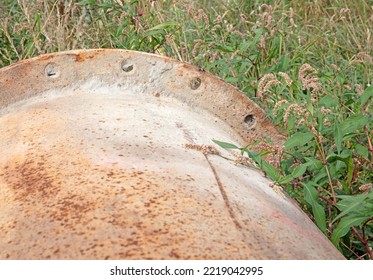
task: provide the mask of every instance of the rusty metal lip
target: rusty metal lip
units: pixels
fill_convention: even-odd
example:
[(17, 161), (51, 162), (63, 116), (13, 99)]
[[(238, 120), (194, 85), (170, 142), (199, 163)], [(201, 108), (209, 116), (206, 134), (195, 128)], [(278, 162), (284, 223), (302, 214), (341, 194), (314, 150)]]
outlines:
[[(68, 63), (75, 62), (74, 65), (78, 67), (89, 61), (93, 62), (103, 56), (107, 56), (114, 55), (118, 58), (135, 57), (140, 57), (145, 60), (149, 59), (154, 62), (161, 61), (169, 64), (174, 67), (170, 72), (174, 75), (180, 75), (180, 72), (188, 73), (190, 77), (180, 77), (180, 79), (189, 79), (184, 86), (192, 89), (191, 91), (180, 94), (175, 94), (174, 97), (184, 102), (190, 102), (189, 106), (196, 106), (208, 111), (219, 117), (230, 125), (238, 134), (241, 139), (240, 144), (245, 145), (258, 139), (266, 139), (271, 138), (274, 144), (282, 146), (285, 141), (285, 136), (281, 134), (277, 128), (273, 125), (262, 108), (246, 96), (236, 87), (227, 83), (222, 79), (193, 65), (171, 58), (155, 54), (131, 50), (115, 49), (84, 49), (82, 50), (69, 50), (60, 52), (44, 54), (15, 63), (0, 69), (0, 85), (3, 89), (7, 88), (7, 84), (16, 74), (6, 77), (8, 73), (21, 71), (26, 73), (25, 69), (40, 64), (44, 67), (50, 64), (58, 63), (61, 67)], [(42, 92), (57, 86), (61, 88), (68, 86), (68, 82), (58, 85), (49, 81), (43, 80), (43, 73), (37, 73), (26, 77), (22, 81), (16, 83), (27, 85), (26, 78), (30, 82), (38, 81), (48, 86), (41, 89), (36, 85), (32, 88), (28, 87), (26, 90), (36, 93)], [(4, 97), (0, 96), (0, 108), (27, 97), (26, 96), (18, 99), (11, 94), (7, 94), (12, 96), (9, 101), (4, 103)], [(113, 72), (118, 71), (118, 65), (112, 64), (104, 66), (110, 67)], [(203, 92), (197, 94), (209, 96), (195, 100), (197, 96), (193, 96), (194, 92)], [(94, 69), (90, 69), (92, 75), (102, 75), (102, 71), (94, 71)], [(54, 82), (60, 78), (59, 73), (50, 79)], [(196, 82), (191, 79), (197, 79), (197, 89), (193, 89), (193, 83)], [(77, 79), (87, 79), (89, 76), (83, 76)], [(174, 71), (175, 68), (179, 69), (179, 74)], [(17, 89), (19, 92), (24, 90), (22, 87)], [(242, 116), (240, 118), (236, 117), (237, 113)], [(206, 84), (207, 88), (200, 89)], [(83, 70), (77, 69), (77, 73)], [(211, 88), (215, 83), (215, 87)], [(234, 113), (231, 109), (235, 109)]]

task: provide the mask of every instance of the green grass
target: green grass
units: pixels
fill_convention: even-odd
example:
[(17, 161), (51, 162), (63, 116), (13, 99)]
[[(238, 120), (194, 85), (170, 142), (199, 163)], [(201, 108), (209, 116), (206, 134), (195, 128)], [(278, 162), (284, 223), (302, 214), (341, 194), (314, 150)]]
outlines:
[(196, 1), (165, 1), (134, 0), (109, 1), (95, 0), (43, 1), (5, 0), (0, 3), (0, 67), (44, 53), (83, 48), (121, 48), (155, 53), (175, 58), (199, 66), (241, 89), (245, 94), (264, 108), (274, 123), (288, 138), (284, 147), (269, 147), (268, 143), (249, 143), (248, 147), (241, 149), (242, 153), (250, 157), (280, 186), (301, 205), (323, 232), (348, 259), (373, 259), (373, 162), (372, 132), (373, 60), (373, 0), (352, 1), (298, 0), (266, 1), (267, 6), (256, 0)]

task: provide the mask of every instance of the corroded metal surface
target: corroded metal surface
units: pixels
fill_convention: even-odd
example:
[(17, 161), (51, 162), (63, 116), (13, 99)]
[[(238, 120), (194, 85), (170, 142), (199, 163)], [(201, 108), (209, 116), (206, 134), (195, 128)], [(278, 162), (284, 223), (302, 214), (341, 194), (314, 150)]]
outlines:
[(221, 155), (207, 154), (197, 149), (203, 145), (213, 145), (212, 139), (243, 145), (251, 140), (270, 136), (276, 144), (284, 140), (265, 117), (263, 111), (235, 89), (217, 78), (188, 65), (167, 58), (135, 52), (116, 50), (87, 50), (44, 55), (0, 70), (0, 259), (336, 259), (343, 258), (310, 220), (290, 199), (271, 189), (270, 182), (256, 169), (235, 165), (232, 154), (215, 146)]

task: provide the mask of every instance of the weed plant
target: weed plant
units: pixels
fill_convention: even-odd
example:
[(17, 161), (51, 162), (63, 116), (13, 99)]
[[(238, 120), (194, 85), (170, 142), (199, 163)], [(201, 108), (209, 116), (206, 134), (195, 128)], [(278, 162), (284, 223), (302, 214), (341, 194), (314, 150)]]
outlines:
[[(301, 205), (322, 231), (348, 259), (373, 259), (373, 150), (372, 139), (373, 59), (372, 54), (373, 0), (352, 1), (298, 0), (269, 1), (247, 0), (206, 1), (146, 0), (59, 0), (2, 0), (0, 4), (0, 67), (44, 53), (83, 48), (119, 48), (156, 53), (194, 64), (236, 86), (266, 110), (268, 116), (287, 138), (283, 147), (275, 147), (267, 143), (248, 143), (247, 147), (239, 148), (242, 154), (254, 160), (259, 167)], [(268, 153), (275, 156), (276, 160), (265, 160)], [(235, 148), (225, 143), (217, 142), (222, 147)]]

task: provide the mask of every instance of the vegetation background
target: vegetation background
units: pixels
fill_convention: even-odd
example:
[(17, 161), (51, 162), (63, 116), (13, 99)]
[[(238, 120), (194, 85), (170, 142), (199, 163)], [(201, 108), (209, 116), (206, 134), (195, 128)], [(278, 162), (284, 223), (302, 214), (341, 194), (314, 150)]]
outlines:
[[(260, 168), (301, 205), (322, 231), (348, 259), (373, 259), (373, 152), (372, 139), (373, 59), (372, 55), (373, 41), (373, 0), (261, 0), (107, 0), (0, 0), (0, 68), (40, 54), (73, 49), (96, 48), (119, 48), (156, 53), (194, 64), (236, 86), (266, 110), (269, 117), (288, 139), (283, 147), (274, 147), (267, 143), (251, 143), (246, 147), (236, 147), (228, 143), (216, 142), (220, 146), (239, 149), (243, 155), (251, 158)], [(275, 156), (277, 160), (266, 160), (268, 154)]]

